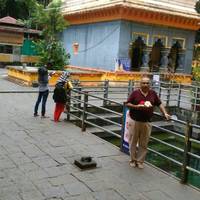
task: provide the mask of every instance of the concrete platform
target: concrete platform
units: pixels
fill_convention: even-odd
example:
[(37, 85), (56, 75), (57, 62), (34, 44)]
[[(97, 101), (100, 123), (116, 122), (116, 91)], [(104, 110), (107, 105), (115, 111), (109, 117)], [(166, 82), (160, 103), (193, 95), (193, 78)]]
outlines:
[[(186, 185), (182, 185), (175, 179), (160, 171), (146, 164), (144, 169), (130, 168), (128, 164), (129, 157), (118, 150), (118, 148), (95, 136), (88, 133), (82, 133), (80, 129), (72, 124), (64, 122), (54, 123), (51, 119), (53, 114), (54, 104), (50, 94), (47, 105), (47, 114), (50, 118), (41, 119), (41, 117), (33, 118), (33, 108), (37, 95), (35, 94), (0, 94), (0, 174), (0, 200), (189, 200), (200, 200), (200, 192)], [(97, 169), (82, 171), (73, 164), (75, 158), (90, 155), (97, 163)], [(1, 90), (27, 90), (27, 87), (23, 87), (14, 84), (3, 79), (4, 71), (0, 69), (0, 82)], [(62, 115), (61, 119), (65, 118)]]

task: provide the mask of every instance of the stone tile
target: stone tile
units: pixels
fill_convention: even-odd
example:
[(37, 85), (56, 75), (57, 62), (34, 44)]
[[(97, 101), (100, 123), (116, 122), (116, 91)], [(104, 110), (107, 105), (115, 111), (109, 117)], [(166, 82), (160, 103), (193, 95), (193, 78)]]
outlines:
[(1, 178), (0, 181), (0, 188), (5, 187), (7, 187), (13, 185), (13, 181), (11, 179), (5, 178)]
[(44, 197), (39, 191), (35, 190), (30, 190), (32, 191), (20, 192), (20, 196), (21, 196), (23, 200), (43, 200), (44, 198)]
[(26, 174), (31, 180), (38, 179), (43, 179), (48, 177), (48, 175), (44, 170), (40, 169), (37, 170), (26, 172)]
[(4, 200), (6, 199), (10, 200), (14, 200), (13, 197), (16, 197), (16, 199), (20, 199), (21, 200), (21, 198), (18, 198), (19, 190), (15, 184), (11, 184), (13, 185), (10, 185), (6, 187), (1, 187), (0, 185), (0, 200)]
[(91, 171), (83, 171), (79, 172), (73, 173), (74, 178), (75, 177), (79, 180), (84, 182), (87, 181), (95, 181), (97, 177), (96, 177), (95, 173), (94, 175)]
[(53, 198), (54, 199), (59, 198), (57, 199), (61, 198), (62, 199), (66, 197), (67, 195), (68, 197), (68, 193), (65, 190), (63, 186), (58, 186), (56, 187), (53, 186), (49, 187), (39, 188), (40, 192), (45, 196), (45, 199)]
[(119, 194), (117, 191), (110, 189), (110, 190), (94, 192), (93, 195), (94, 196), (96, 200), (124, 200), (124, 198), (120, 195)]
[(16, 168), (16, 166), (14, 162), (8, 158), (0, 160), (0, 170), (4, 169), (8, 169), (11, 168), (9, 169)]
[(32, 162), (30, 163), (25, 163), (22, 165), (20, 165), (18, 166), (20, 170), (24, 171), (25, 173), (28, 172), (35, 171), (39, 170), (40, 167), (34, 163)]
[(99, 191), (106, 190), (110, 188), (111, 188), (110, 183), (109, 185), (106, 181), (100, 180), (93, 180), (89, 181), (85, 181), (85, 184), (91, 189), (89, 190), (95, 191)]
[(146, 197), (150, 200), (162, 200), (160, 199), (165, 200), (176, 200), (167, 194), (161, 191), (149, 191), (151, 192), (147, 192), (143, 193), (145, 197)]
[(0, 194), (0, 200), (22, 200), (20, 196), (16, 193), (17, 194), (6, 194), (2, 196)]
[(31, 163), (32, 161), (30, 158), (24, 155), (19, 157), (17, 156), (14, 155), (16, 154), (12, 155), (12, 157), (10, 156), (12, 161), (18, 166), (21, 165), (28, 163)]
[(92, 191), (84, 184), (81, 182), (77, 181), (69, 184), (65, 184), (64, 186), (65, 190), (70, 194), (68, 195), (79, 195), (83, 193), (87, 193)]
[(77, 180), (75, 177), (69, 174), (64, 174), (66, 175), (63, 175), (51, 178), (48, 178), (48, 180), (53, 186), (57, 186), (71, 183), (76, 182)]
[(45, 157), (40, 157), (34, 158), (32, 159), (34, 163), (35, 163), (42, 168), (46, 168), (53, 167), (59, 165), (59, 163), (55, 161), (55, 160), (48, 156), (43, 156)]
[(70, 196), (63, 199), (65, 200), (96, 200), (96, 198), (91, 194), (93, 193), (86, 193), (82, 194), (73, 196)]
[(43, 156), (46, 154), (40, 150), (40, 149), (35, 146), (31, 145), (30, 145), (28, 146), (23, 147), (22, 151), (26, 153), (25, 154), (30, 158), (36, 157)]

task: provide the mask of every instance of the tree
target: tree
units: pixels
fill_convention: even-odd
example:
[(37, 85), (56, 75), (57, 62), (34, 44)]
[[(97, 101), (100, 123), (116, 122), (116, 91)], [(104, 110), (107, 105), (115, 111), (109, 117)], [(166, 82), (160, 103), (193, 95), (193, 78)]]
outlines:
[(37, 4), (37, 7), (32, 15), (33, 21), (41, 28), (42, 32), (42, 38), (44, 39), (41, 39), (35, 42), (37, 52), (40, 57), (40, 60), (39, 65), (45, 65), (50, 69), (58, 69), (62, 70), (66, 64), (68, 64), (69, 59), (70, 55), (66, 53), (64, 48), (62, 44), (59, 39), (59, 34), (66, 28), (67, 24), (60, 12), (62, 3), (61, 0), (56, 0), (58, 1), (52, 1), (44, 10), (44, 6), (40, 4)]
[(0, 0), (0, 17), (3, 17), (8, 16), (8, 15), (17, 19), (21, 19), (24, 20), (29, 18), (30, 14), (29, 14), (32, 9), (33, 9), (35, 4), (38, 3), (39, 3), (45, 6), (45, 7), (52, 1), (50, 0)]
[(198, 13), (200, 13), (200, 0), (198, 0), (195, 5), (195, 8)]

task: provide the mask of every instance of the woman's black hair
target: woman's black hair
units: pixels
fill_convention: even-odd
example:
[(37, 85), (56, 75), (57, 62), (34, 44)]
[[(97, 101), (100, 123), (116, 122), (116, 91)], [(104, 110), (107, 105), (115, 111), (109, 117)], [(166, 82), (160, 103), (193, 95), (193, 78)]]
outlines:
[(40, 67), (38, 70), (38, 81), (41, 83), (48, 83), (48, 70), (44, 67)]

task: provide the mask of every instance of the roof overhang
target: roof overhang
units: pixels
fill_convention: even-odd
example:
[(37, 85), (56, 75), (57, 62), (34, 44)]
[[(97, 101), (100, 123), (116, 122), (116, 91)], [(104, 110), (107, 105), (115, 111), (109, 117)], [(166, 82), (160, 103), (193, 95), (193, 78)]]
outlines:
[(166, 8), (159, 8), (155, 6), (146, 6), (138, 4), (131, 2), (123, 2), (119, 1), (121, 2), (117, 4), (109, 4), (98, 6), (94, 6), (93, 8), (77, 9), (72, 10), (68, 9), (64, 9), (63, 12), (64, 18), (71, 24), (82, 24), (99, 22), (115, 20), (128, 20), (141, 23), (152, 24), (156, 25), (167, 26), (177, 28), (191, 30), (198, 30), (200, 27), (200, 15), (195, 13), (191, 13), (182, 11), (176, 12), (178, 11)]
[(25, 33), (36, 34), (40, 34), (41, 32), (42, 31), (32, 29), (22, 28), (24, 27), (19, 28), (15, 27), (3, 26), (0, 25), (0, 31), (8, 32), (21, 33)]

